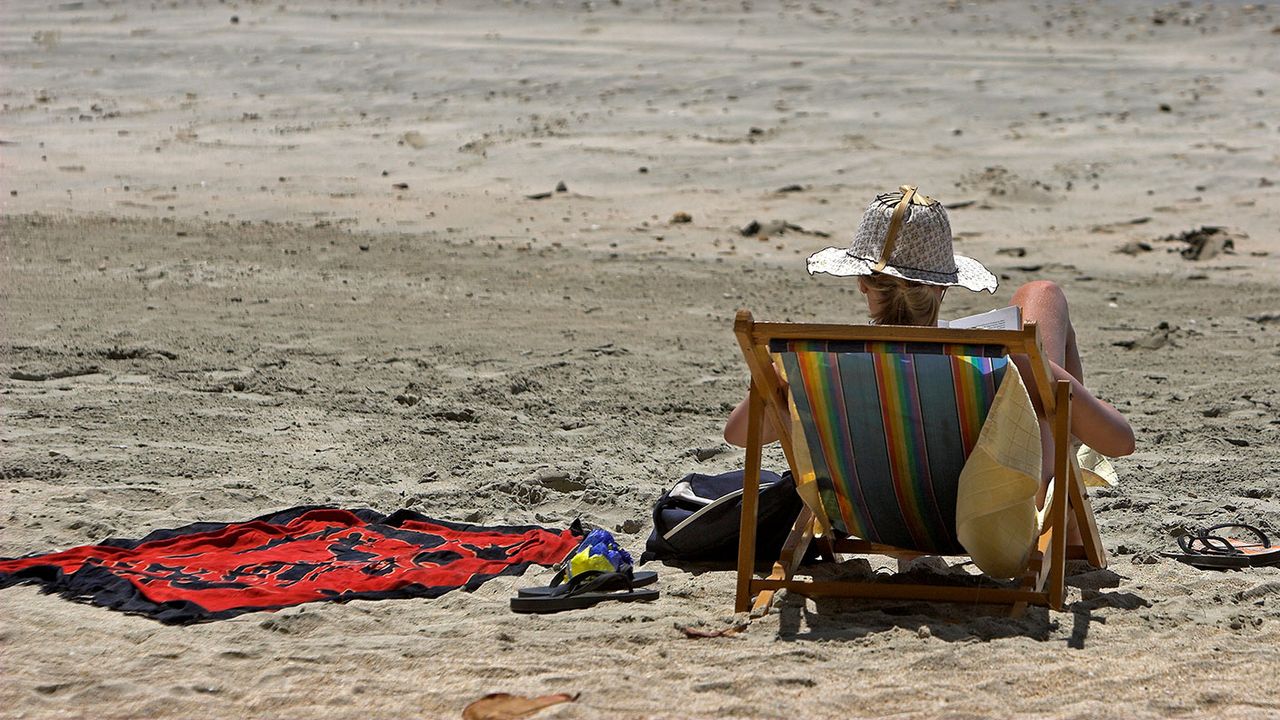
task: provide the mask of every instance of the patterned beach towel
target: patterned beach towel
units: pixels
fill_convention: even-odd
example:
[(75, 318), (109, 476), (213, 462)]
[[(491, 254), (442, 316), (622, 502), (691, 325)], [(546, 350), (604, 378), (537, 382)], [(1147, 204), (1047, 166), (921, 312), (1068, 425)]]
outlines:
[(273, 610), (311, 601), (402, 598), (435, 598), (459, 587), (470, 591), (496, 576), (521, 574), (530, 564), (553, 565), (578, 544), (581, 529), (552, 530), (534, 526), (476, 526), (435, 520), (405, 509), (388, 516), (365, 509), (352, 510), (318, 507), (297, 507), (239, 523), (198, 523), (175, 529), (155, 531), (138, 540), (112, 539), (59, 552), (0, 560), (0, 588), (26, 582), (39, 584), (48, 592), (173, 624), (184, 624), (227, 618), (252, 611)]

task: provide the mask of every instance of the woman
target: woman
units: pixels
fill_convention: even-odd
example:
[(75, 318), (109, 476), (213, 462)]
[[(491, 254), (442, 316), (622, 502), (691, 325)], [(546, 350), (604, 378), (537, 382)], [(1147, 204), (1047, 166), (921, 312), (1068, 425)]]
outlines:
[[(953, 254), (951, 230), (945, 209), (939, 202), (917, 193), (913, 186), (904, 186), (897, 192), (882, 194), (869, 205), (850, 248), (828, 248), (809, 257), (808, 272), (858, 278), (859, 289), (865, 295), (871, 321), (876, 324), (937, 326), (941, 302), (948, 287), (961, 286), (970, 290), (994, 292), (997, 285), (996, 277), (976, 260)], [(1061, 289), (1050, 281), (1035, 281), (1019, 287), (1011, 301), (1021, 308), (1023, 321), (1037, 323), (1043, 348), (1055, 380), (1069, 380), (1072, 386), (1071, 427), (1072, 435), (1101, 454), (1113, 457), (1127, 455), (1134, 451), (1134, 432), (1118, 410), (1087, 391), (1067, 301)], [(1052, 416), (1047, 416), (1036, 392), (1030, 397), (1040, 419), (1044, 466), (1041, 477), (1045, 485), (1051, 476), (1054, 451), (1051, 429)], [(746, 444), (747, 400), (742, 401), (731, 414), (724, 429), (725, 440), (740, 447)], [(1029, 387), (1034, 381), (1027, 356), (1013, 356), (1013, 361)], [(763, 426), (765, 442), (777, 439), (771, 423)]]

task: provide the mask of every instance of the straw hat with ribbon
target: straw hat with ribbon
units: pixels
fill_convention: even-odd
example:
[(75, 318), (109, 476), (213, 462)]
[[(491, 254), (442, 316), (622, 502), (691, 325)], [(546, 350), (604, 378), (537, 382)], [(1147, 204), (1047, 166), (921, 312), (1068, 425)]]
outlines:
[(869, 204), (849, 248), (829, 247), (808, 257), (809, 274), (824, 273), (839, 276), (855, 276), (882, 273), (919, 283), (944, 286), (963, 286), (970, 290), (994, 292), (998, 284), (996, 277), (976, 260), (953, 253), (953, 239), (946, 211), (940, 202), (917, 192), (916, 186), (904, 185), (897, 191), (879, 195)]

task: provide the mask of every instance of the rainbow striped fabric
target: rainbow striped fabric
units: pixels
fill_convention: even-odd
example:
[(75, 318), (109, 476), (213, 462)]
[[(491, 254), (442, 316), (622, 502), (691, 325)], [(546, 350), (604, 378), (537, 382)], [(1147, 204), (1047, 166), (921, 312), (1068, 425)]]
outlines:
[(958, 477), (976, 441), (1009, 362), (1003, 347), (943, 344), (811, 341), (774, 341), (770, 347), (788, 378), (795, 409), (813, 467), (822, 504), (833, 528), (849, 535), (892, 546), (940, 554), (964, 554), (956, 536), (955, 510)]

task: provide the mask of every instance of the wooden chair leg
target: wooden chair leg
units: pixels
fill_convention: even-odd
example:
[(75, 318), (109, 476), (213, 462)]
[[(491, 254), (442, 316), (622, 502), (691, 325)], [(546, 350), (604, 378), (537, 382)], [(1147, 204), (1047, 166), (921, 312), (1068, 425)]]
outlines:
[[(816, 523), (812, 510), (803, 506), (781, 550), (779, 560), (774, 565), (767, 580), (791, 580), (800, 565), (814, 536)], [(757, 595), (751, 609), (753, 615), (767, 612), (775, 596), (775, 590), (764, 590)]]
[(1048, 581), (1049, 603), (1052, 609), (1060, 612), (1064, 606), (1065, 580), (1068, 490), (1072, 483), (1072, 475), (1070, 465), (1070, 435), (1071, 391), (1070, 382), (1060, 380), (1057, 384), (1055, 403), (1054, 432), (1055, 457), (1054, 470), (1055, 475), (1050, 518), (1051, 535), (1048, 562), (1050, 563)]
[(751, 581), (754, 575), (755, 554), (762, 447), (763, 402), (757, 385), (753, 382), (749, 388), (747, 443), (738, 552), (737, 585), (735, 604), (735, 613), (745, 612), (750, 609), (751, 599), (750, 595)]
[[(1044, 552), (1038, 548), (1031, 551), (1025, 570), (1019, 582), (1020, 589), (1039, 592), (1043, 590), (1046, 576), (1043, 571), (1046, 566)], [(1020, 617), (1024, 614), (1028, 604), (1027, 602), (1017, 602), (1011, 607), (1010, 616), (1015, 618)]]
[(1083, 483), (1082, 475), (1077, 462), (1072, 458), (1070, 463), (1071, 479), (1069, 486), (1070, 505), (1084, 545), (1085, 558), (1093, 568), (1102, 569), (1107, 566), (1107, 560), (1089, 498)]
[[(828, 533), (822, 536), (813, 538), (818, 550), (818, 559), (829, 562), (838, 562), (836, 546)], [(817, 528), (815, 524), (814, 533), (816, 535)]]

